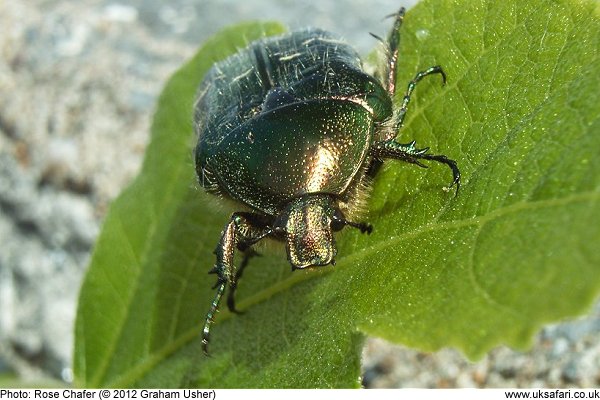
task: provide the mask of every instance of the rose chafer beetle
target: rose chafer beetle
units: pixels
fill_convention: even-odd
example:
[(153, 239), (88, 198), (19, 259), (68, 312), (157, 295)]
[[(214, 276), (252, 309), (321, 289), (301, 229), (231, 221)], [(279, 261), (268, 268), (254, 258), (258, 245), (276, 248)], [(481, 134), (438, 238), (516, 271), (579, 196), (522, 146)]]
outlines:
[[(377, 38), (385, 45), (387, 61), (376, 78), (365, 72), (356, 51), (331, 33), (316, 29), (308, 29), (256, 41), (244, 49), (213, 66), (200, 86), (195, 106), (194, 125), (199, 138), (195, 151), (196, 172), (200, 183), (207, 191), (235, 201), (243, 211), (234, 212), (223, 230), (215, 252), (216, 263), (210, 272), (217, 274), (216, 293), (206, 317), (203, 332), (203, 348), (207, 355), (210, 329), (226, 287), (229, 287), (227, 306), (236, 313), (234, 298), (237, 283), (253, 252), (251, 246), (266, 237), (285, 242), (288, 259), (294, 269), (334, 264), (336, 247), (333, 233), (348, 225), (370, 234), (372, 225), (354, 220), (366, 199), (365, 190), (385, 159), (397, 159), (424, 167), (422, 160), (438, 161), (450, 167), (457, 192), (460, 185), (460, 173), (456, 162), (443, 155), (427, 154), (428, 148), (418, 149), (414, 141), (403, 145), (395, 139), (404, 119), (413, 90), (421, 79), (432, 74), (440, 74), (445, 84), (447, 77), (440, 66), (433, 66), (417, 74), (409, 84), (400, 107), (394, 110), (392, 99), (396, 93), (396, 68), (398, 56), (399, 30), (405, 13), (403, 8), (394, 15), (395, 22), (387, 40)], [(245, 253), (239, 269), (233, 262), (235, 249)]]

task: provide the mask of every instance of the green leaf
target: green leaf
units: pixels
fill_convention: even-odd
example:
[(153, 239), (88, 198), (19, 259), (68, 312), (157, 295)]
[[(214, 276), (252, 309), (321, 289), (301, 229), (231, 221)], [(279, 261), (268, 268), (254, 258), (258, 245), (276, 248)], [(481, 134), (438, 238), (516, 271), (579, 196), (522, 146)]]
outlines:
[(244, 25), (222, 32), (205, 44), (196, 57), (172, 78), (161, 96), (142, 173), (111, 207), (81, 293), (76, 329), (75, 374), (79, 386), (330, 387), (359, 387), (360, 355), (365, 333), (430, 351), (446, 346), (455, 346), (474, 359), (500, 343), (524, 349), (542, 324), (585, 312), (600, 292), (600, 150), (600, 8), (595, 1), (423, 1), (407, 14), (402, 32), (398, 83), (402, 89), (418, 70), (440, 63), (450, 79), (444, 88), (435, 76), (418, 84), (399, 141), (412, 140), (459, 161), (464, 184), (458, 197), (440, 190), (451, 179), (448, 169), (438, 164), (426, 170), (397, 162), (388, 162), (375, 181), (367, 218), (376, 228), (370, 237), (348, 229), (339, 234), (337, 266), (292, 272), (280, 245), (253, 260), (241, 281), (237, 298), (244, 315), (236, 316), (222, 309), (212, 330), (211, 358), (202, 355), (199, 331), (212, 298), (214, 277), (205, 274), (214, 262), (213, 250), (229, 214), (197, 188), (190, 154), (195, 139), (190, 122), (194, 91), (209, 66), (264, 31), (269, 34), (281, 31), (275, 25)]

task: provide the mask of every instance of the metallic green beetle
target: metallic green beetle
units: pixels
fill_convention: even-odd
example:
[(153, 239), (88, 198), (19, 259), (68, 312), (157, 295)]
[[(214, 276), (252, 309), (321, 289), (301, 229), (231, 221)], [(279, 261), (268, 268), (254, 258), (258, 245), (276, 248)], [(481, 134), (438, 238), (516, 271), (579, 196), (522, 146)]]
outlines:
[[(235, 313), (234, 293), (239, 278), (253, 252), (250, 246), (267, 237), (285, 242), (288, 259), (294, 269), (334, 264), (336, 249), (333, 233), (348, 225), (370, 233), (371, 225), (351, 220), (366, 200), (365, 190), (385, 159), (398, 159), (425, 167), (420, 160), (433, 160), (449, 165), (453, 174), (452, 186), (460, 187), (460, 173), (456, 162), (442, 155), (427, 154), (428, 148), (417, 149), (414, 142), (400, 144), (394, 139), (404, 120), (412, 91), (423, 77), (438, 73), (446, 81), (445, 72), (437, 65), (417, 74), (409, 84), (400, 108), (393, 110), (400, 26), (405, 12), (402, 8), (395, 16), (395, 22), (387, 41), (377, 38), (386, 46), (387, 61), (378, 78), (366, 73), (356, 52), (336, 36), (323, 30), (309, 29), (257, 41), (211, 68), (200, 87), (195, 107), (194, 125), (199, 138), (195, 154), (196, 170), (200, 184), (208, 191), (236, 201), (245, 211), (234, 212), (223, 230), (215, 252), (217, 261), (211, 272), (217, 273), (216, 295), (207, 314), (203, 332), (203, 347), (206, 354), (211, 324), (225, 289), (229, 285), (228, 308)], [(239, 269), (234, 266), (233, 258), (236, 248), (245, 255)]]

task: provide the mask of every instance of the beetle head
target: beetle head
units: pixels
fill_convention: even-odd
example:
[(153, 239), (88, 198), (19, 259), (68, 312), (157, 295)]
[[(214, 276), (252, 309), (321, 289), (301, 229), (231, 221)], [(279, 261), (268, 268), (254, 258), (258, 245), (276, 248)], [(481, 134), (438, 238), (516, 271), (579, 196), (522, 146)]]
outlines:
[(278, 219), (277, 226), (278, 230), (284, 232), (288, 259), (294, 269), (301, 268), (326, 265), (334, 262), (334, 258), (337, 252), (333, 232), (343, 228), (345, 221), (341, 213), (334, 204), (334, 200), (331, 196), (322, 194), (309, 194), (295, 199), (289, 203)]

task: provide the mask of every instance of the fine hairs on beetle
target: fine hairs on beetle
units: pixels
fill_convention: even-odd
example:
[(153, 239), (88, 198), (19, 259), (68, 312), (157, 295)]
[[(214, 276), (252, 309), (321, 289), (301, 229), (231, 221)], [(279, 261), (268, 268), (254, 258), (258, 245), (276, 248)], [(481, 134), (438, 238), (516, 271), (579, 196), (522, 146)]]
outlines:
[[(376, 37), (385, 47), (386, 62), (374, 77), (366, 72), (356, 51), (334, 34), (318, 29), (307, 29), (257, 40), (235, 54), (213, 66), (201, 83), (194, 107), (194, 125), (198, 138), (195, 154), (196, 173), (201, 186), (209, 192), (237, 203), (241, 211), (233, 212), (222, 232), (215, 251), (216, 262), (210, 272), (217, 274), (216, 293), (207, 313), (202, 334), (203, 350), (207, 355), (211, 326), (227, 286), (227, 307), (236, 313), (234, 294), (238, 281), (254, 252), (252, 246), (263, 239), (270, 238), (284, 243), (292, 270), (334, 264), (337, 251), (333, 234), (346, 226), (371, 234), (372, 225), (354, 220), (366, 198), (366, 189), (386, 159), (395, 159), (425, 167), (422, 161), (429, 160), (448, 165), (453, 176), (449, 189), (455, 186), (457, 194), (460, 186), (460, 173), (456, 162), (443, 155), (428, 154), (428, 148), (417, 148), (414, 141), (402, 145), (396, 139), (405, 117), (413, 90), (422, 79), (433, 74), (440, 75), (445, 85), (446, 75), (440, 66), (432, 66), (420, 72), (409, 83), (399, 108), (394, 106), (399, 40), (399, 33), (405, 11), (402, 7), (393, 17), (393, 26), (387, 39)], [(239, 267), (233, 264), (235, 250), (244, 253)]]

